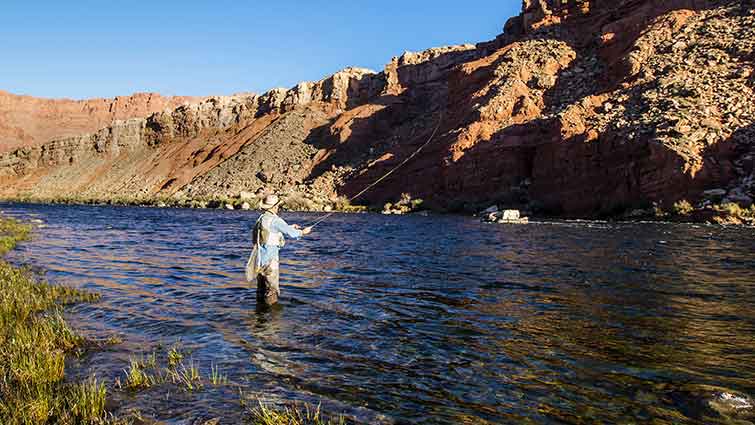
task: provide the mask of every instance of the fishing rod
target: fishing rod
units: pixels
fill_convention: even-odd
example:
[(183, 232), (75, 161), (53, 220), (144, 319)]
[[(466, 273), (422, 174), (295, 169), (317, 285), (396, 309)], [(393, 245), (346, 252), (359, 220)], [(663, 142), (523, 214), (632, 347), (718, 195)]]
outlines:
[[(367, 187), (355, 195), (348, 199), (348, 203), (353, 201), (368, 191), (387, 178), (397, 170), (413, 159), (417, 155), (428, 145), (432, 142), (442, 122), (443, 117), (443, 113), (441, 113), (437, 124), (427, 141), (416, 150), (407, 158)], [(335, 210), (322, 216), (316, 220), (310, 225), (306, 227), (314, 228), (328, 218), (337, 213)]]

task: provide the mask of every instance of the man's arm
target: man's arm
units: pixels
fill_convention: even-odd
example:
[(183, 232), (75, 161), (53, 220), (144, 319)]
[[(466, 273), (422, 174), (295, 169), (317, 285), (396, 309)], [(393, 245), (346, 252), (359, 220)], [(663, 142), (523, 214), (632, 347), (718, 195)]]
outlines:
[(295, 239), (299, 239), (305, 233), (301, 230), (296, 229), (295, 227), (287, 224), (284, 220), (277, 216), (273, 221), (271, 226), (273, 230), (281, 233), (287, 236)]

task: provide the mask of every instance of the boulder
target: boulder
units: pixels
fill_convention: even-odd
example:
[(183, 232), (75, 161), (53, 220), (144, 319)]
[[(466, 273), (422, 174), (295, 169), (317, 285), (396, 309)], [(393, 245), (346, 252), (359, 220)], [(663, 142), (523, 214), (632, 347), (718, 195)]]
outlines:
[(745, 395), (726, 392), (719, 392), (712, 397), (708, 404), (711, 408), (723, 416), (743, 419), (755, 417), (755, 402), (749, 397)]
[(484, 210), (483, 209), (483, 214), (485, 214), (494, 213), (498, 211), (498, 207), (495, 205), (493, 205)]
[(264, 183), (268, 183), (271, 180), (269, 175), (267, 174), (263, 171), (259, 171), (256, 175), (257, 178)]
[(239, 199), (244, 200), (251, 200), (256, 198), (256, 196), (254, 193), (246, 191), (241, 191), (238, 196)]
[(703, 196), (707, 197), (708, 198), (721, 198), (726, 195), (727, 191), (724, 189), (722, 189), (718, 188), (720, 189), (715, 189), (707, 190), (703, 192)]
[(745, 206), (749, 206), (753, 203), (753, 199), (748, 195), (747, 195), (742, 188), (737, 187), (729, 191), (727, 198), (729, 201), (737, 203)]
[(650, 215), (652, 214), (652, 211), (643, 209), (634, 209), (625, 215), (629, 218), (638, 218)]
[(482, 217), (482, 221), (492, 223), (519, 224), (524, 224), (529, 222), (528, 217), (522, 217), (519, 210), (514, 210), (510, 209), (506, 210), (488, 213)]
[(519, 220), (520, 218), (520, 212), (517, 210), (504, 210), (502, 215), (501, 218), (503, 220)]

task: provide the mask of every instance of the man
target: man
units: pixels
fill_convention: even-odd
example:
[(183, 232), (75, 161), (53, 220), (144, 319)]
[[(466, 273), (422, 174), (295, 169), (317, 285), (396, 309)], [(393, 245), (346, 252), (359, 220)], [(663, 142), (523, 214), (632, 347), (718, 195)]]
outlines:
[(284, 235), (296, 239), (311, 232), (311, 227), (301, 228), (297, 225), (289, 225), (277, 215), (279, 208), (280, 198), (276, 195), (267, 195), (260, 204), (260, 208), (264, 211), (257, 221), (252, 232), (252, 238), (254, 247), (248, 263), (246, 272), (248, 281), (257, 281), (257, 298), (258, 306), (271, 306), (277, 303), (280, 294), (279, 283), (279, 250), (285, 244)]

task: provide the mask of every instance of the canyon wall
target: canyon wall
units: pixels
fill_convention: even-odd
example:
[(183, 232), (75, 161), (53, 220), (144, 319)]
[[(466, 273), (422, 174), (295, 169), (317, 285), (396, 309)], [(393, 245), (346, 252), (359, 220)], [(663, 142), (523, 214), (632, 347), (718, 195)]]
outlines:
[(27, 96), (22, 96), (0, 91), (0, 152), (8, 151), (20, 147), (42, 144), (56, 138), (61, 138), (96, 131), (111, 124), (116, 120), (147, 117), (153, 113), (169, 109), (173, 109), (185, 103), (196, 102), (201, 98), (191, 97), (164, 97), (154, 93), (139, 93), (129, 96), (122, 96), (110, 99), (69, 100), (65, 99), (44, 99)]
[(524, 0), (522, 14), (507, 21), (504, 32), (494, 40), (473, 45), (450, 46), (397, 56), (379, 73), (353, 67), (317, 82), (304, 82), (290, 89), (275, 89), (265, 94), (210, 98), (144, 117), (120, 121), (89, 134), (63, 137), (0, 154), (0, 196), (45, 199), (60, 197), (95, 199), (148, 198), (201, 199), (231, 197), (261, 189), (276, 190), (311, 207), (322, 207), (353, 195), (411, 156), (411, 160), (358, 201), (374, 204), (397, 200), (404, 192), (424, 199), (429, 206), (448, 209), (474, 209), (494, 203), (574, 216), (595, 216), (688, 199), (695, 202), (730, 201), (749, 206), (755, 191), (753, 170), (755, 122), (754, 85), (755, 12), (752, 1), (656, 0), (587, 1)]

